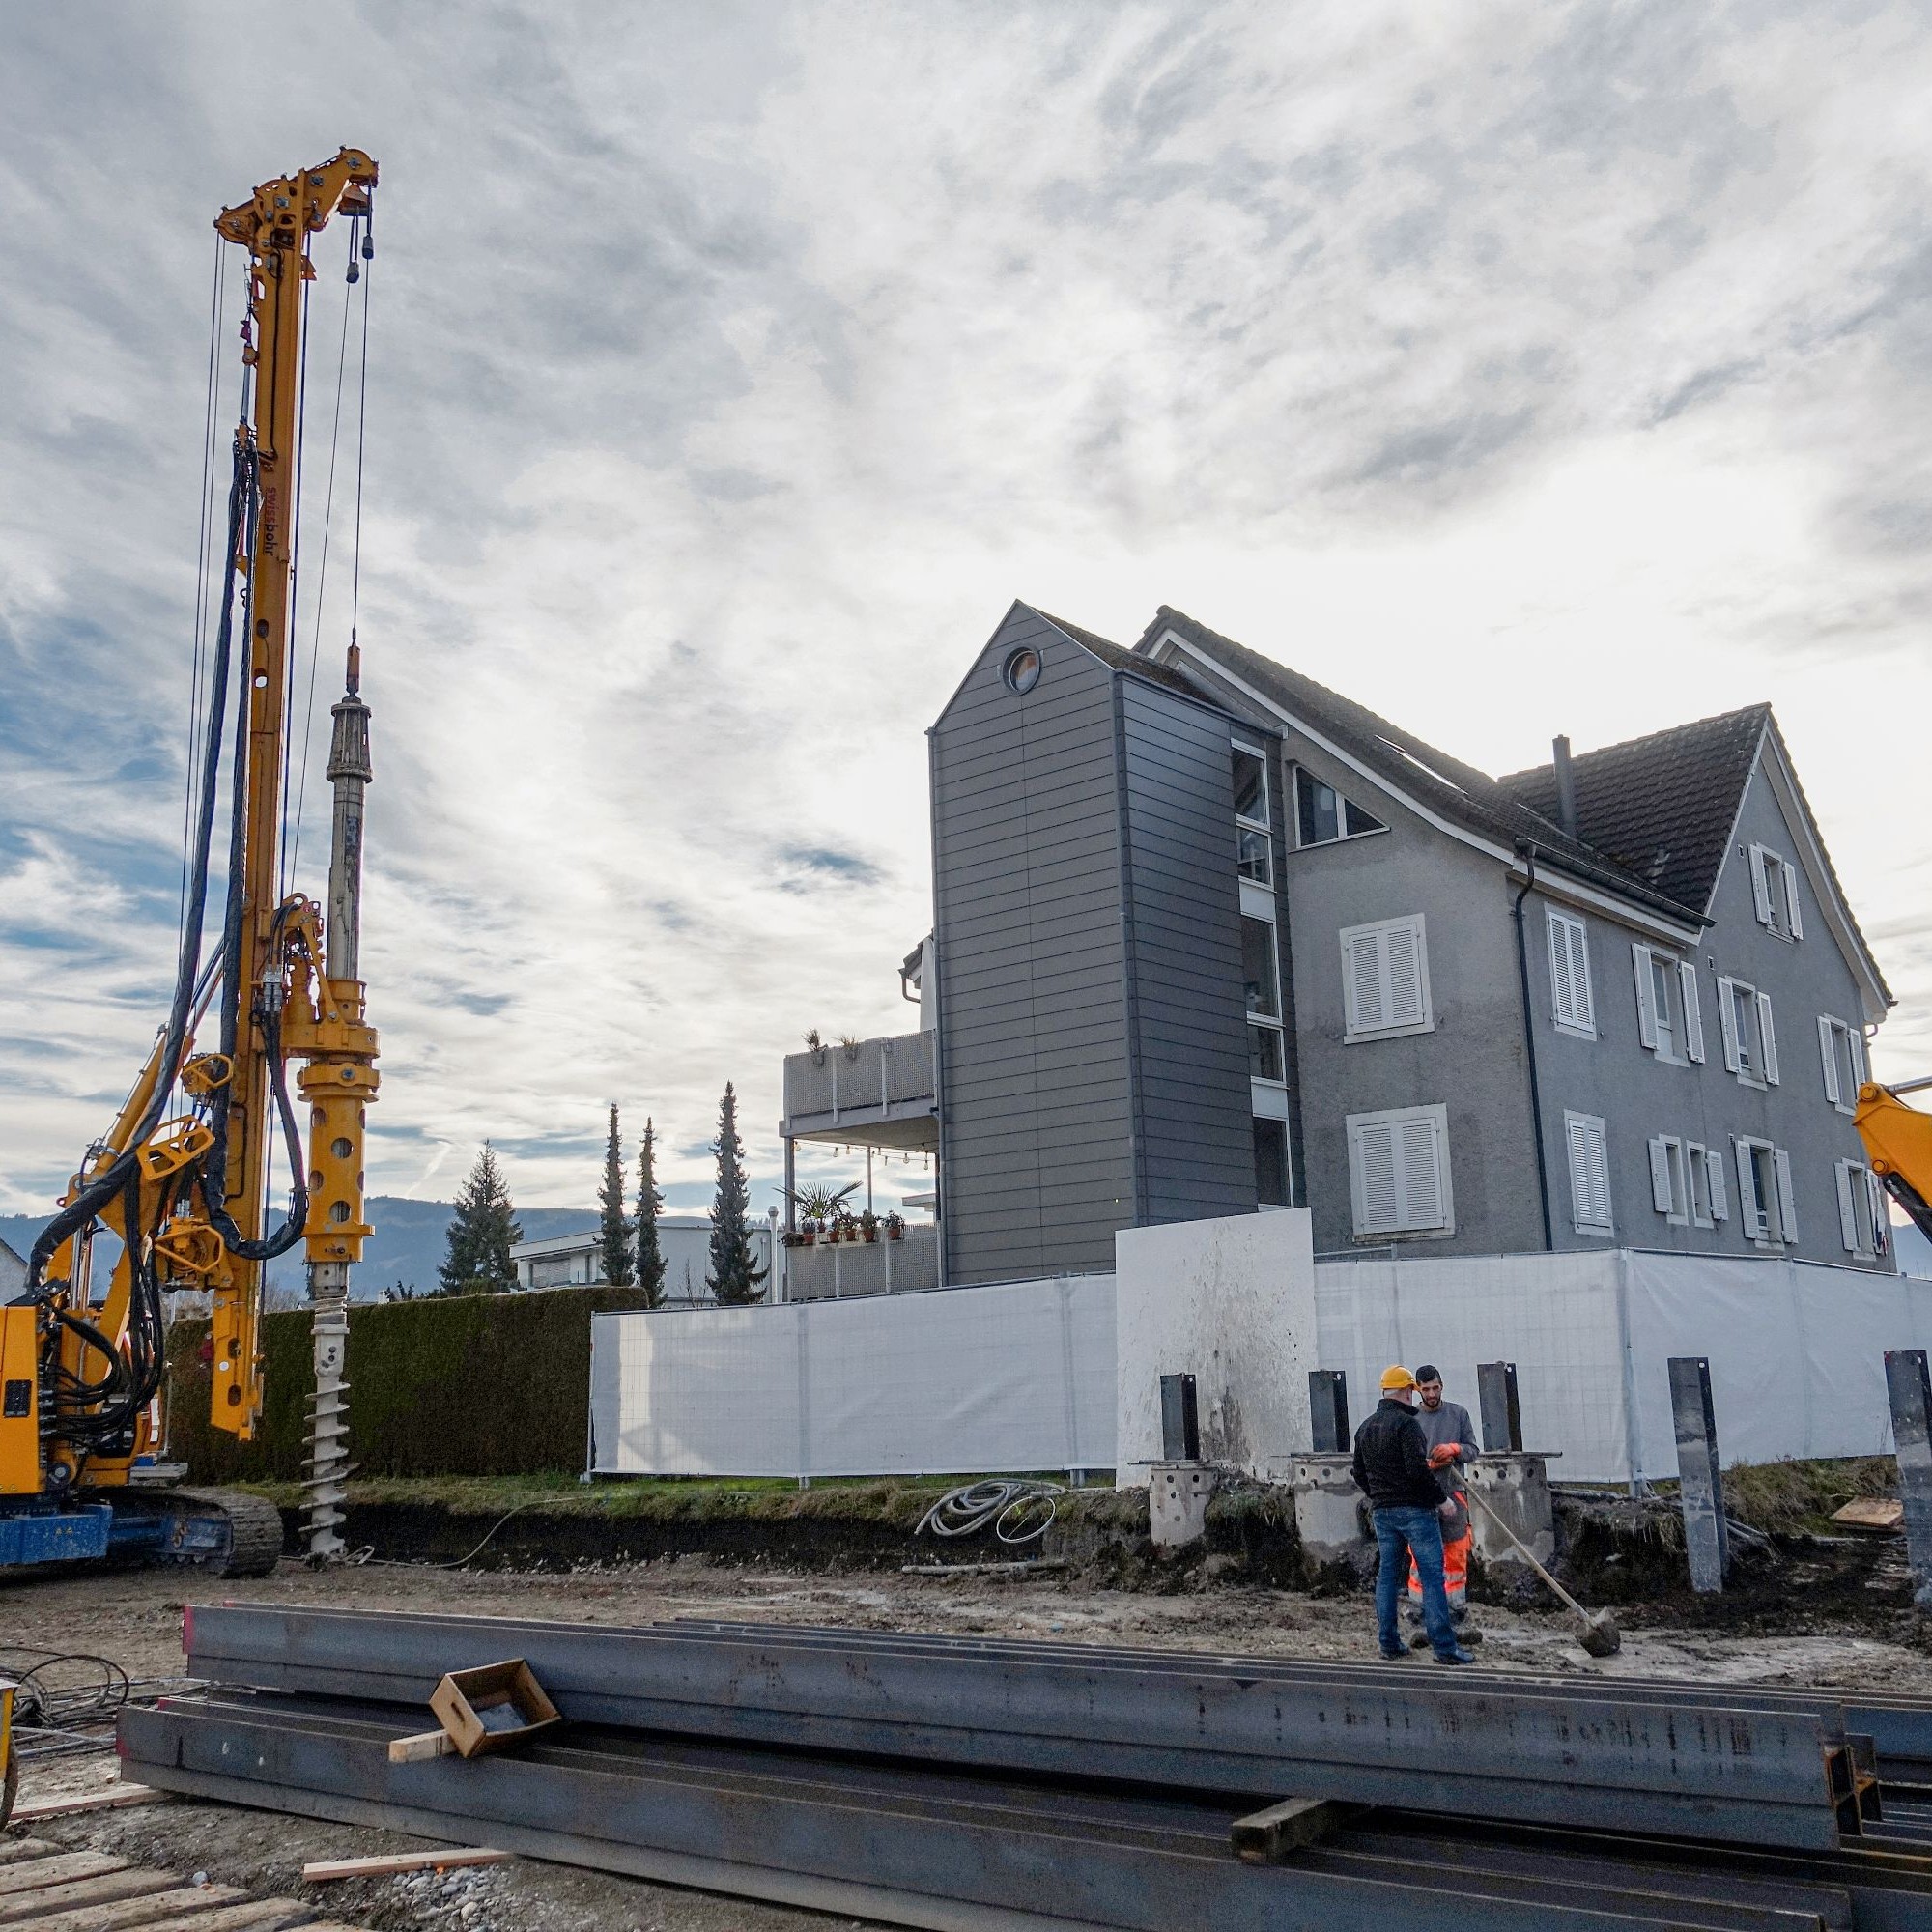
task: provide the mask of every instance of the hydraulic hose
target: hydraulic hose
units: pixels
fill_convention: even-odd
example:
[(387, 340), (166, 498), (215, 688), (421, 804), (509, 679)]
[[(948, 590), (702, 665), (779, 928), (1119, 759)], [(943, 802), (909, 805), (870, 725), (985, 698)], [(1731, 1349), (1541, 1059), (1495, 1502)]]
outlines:
[[(233, 616), (241, 533), (254, 496), (255, 458), (239, 440), (235, 447), (228, 510), (228, 561), (226, 588), (215, 639), (201, 785), (197, 808), (189, 891), (173, 996), (155, 1090), (147, 1109), (121, 1153), (47, 1223), (29, 1254), (27, 1292), (45, 1301), (43, 1284), (45, 1266), (57, 1249), (76, 1232), (88, 1226), (106, 1204), (135, 1177), (138, 1151), (159, 1122), (179, 1074), (199, 969), (233, 634)], [(129, 1228), (130, 1248), (138, 1242), (138, 1231)]]

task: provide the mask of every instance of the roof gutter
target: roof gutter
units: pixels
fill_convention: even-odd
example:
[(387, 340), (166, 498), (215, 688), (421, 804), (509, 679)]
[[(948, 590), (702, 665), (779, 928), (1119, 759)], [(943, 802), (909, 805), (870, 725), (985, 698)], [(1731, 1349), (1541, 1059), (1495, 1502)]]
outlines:
[(1528, 971), (1523, 902), (1536, 884), (1536, 846), (1528, 841), (1519, 841), (1516, 855), (1525, 863), (1525, 880), (1514, 896), (1511, 915), (1514, 923), (1521, 1003), (1522, 1024), (1529, 1085), (1544, 1250), (1554, 1252), (1550, 1192), (1541, 1108), (1539, 1073)]

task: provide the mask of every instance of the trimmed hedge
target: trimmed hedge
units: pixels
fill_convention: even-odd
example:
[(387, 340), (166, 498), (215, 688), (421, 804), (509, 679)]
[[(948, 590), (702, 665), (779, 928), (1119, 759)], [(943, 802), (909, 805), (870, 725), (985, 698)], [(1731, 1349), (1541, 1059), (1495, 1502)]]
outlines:
[[(582, 1470), (586, 1453), (591, 1314), (639, 1307), (639, 1291), (607, 1286), (354, 1305), (350, 1311), (347, 1360), (351, 1462), (367, 1476), (516, 1475)], [(267, 1398), (257, 1439), (247, 1445), (210, 1426), (209, 1321), (180, 1321), (169, 1343), (170, 1451), (201, 1482), (300, 1480), (313, 1385), (311, 1316), (306, 1309), (269, 1315), (262, 1325)]]

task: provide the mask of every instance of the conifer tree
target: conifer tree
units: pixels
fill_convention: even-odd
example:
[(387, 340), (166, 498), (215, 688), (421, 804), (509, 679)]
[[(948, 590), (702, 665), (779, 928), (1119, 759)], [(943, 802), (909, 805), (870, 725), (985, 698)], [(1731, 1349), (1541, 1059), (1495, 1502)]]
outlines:
[(709, 1287), (719, 1305), (745, 1306), (760, 1299), (767, 1269), (754, 1269), (748, 1227), (749, 1188), (744, 1164), (744, 1150), (736, 1128), (736, 1102), (734, 1089), (728, 1082), (721, 1101), (720, 1129), (714, 1148), (718, 1162), (717, 1191), (711, 1212)]
[(639, 1185), (636, 1219), (637, 1238), (637, 1282), (642, 1291), (643, 1304), (648, 1310), (662, 1306), (668, 1264), (659, 1237), (659, 1218), (665, 1203), (655, 1180), (654, 1123), (648, 1117), (639, 1151)]
[(447, 1253), (438, 1272), (444, 1294), (503, 1292), (515, 1286), (515, 1267), (508, 1249), (524, 1236), (491, 1143), (486, 1141), (456, 1198), (453, 1216), (446, 1233)]
[(610, 1106), (608, 1141), (603, 1179), (599, 1191), (601, 1255), (605, 1280), (613, 1286), (631, 1286), (634, 1281), (631, 1242), (634, 1226), (624, 1208), (625, 1177), (621, 1154), (618, 1107), (613, 1103)]

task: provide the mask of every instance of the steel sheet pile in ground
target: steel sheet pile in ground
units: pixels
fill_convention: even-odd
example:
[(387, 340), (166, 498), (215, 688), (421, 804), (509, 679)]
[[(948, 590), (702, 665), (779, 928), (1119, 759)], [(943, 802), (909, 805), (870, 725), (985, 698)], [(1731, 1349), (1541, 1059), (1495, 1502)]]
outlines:
[[(226, 1606), (191, 1613), (189, 1669), (216, 1686), (209, 1700), (128, 1714), (122, 1730), (130, 1775), (164, 1787), (324, 1817), (490, 1843), (538, 1856), (920, 1926), (1268, 1927), (1605, 1926), (1932, 1928), (1932, 1829), (1912, 1806), (1879, 1820), (1876, 1788), (1861, 1790), (1841, 1709), (1829, 1695), (1698, 1690), (1644, 1682), (1436, 1675), (1422, 1662), (1387, 1667), (718, 1624), (601, 1631), (534, 1621)], [(420, 1729), (423, 1702), (443, 1671), (511, 1656), (525, 1657), (569, 1724), (553, 1739), (496, 1760), (388, 1762), (389, 1740)], [(1230, 1849), (1235, 1820), (1292, 1794), (1372, 1804), (1278, 1866), (1246, 1865)]]

